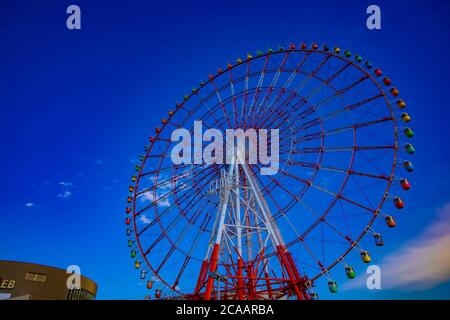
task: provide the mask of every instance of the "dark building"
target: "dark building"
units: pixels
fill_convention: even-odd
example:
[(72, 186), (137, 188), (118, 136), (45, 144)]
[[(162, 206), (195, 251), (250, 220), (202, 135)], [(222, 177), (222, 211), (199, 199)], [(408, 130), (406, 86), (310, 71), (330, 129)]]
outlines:
[(94, 300), (97, 292), (97, 284), (84, 276), (80, 276), (80, 288), (69, 289), (67, 285), (68, 277), (72, 275), (61, 269), (37, 264), (13, 261), (8, 261), (0, 260), (0, 299), (29, 300)]

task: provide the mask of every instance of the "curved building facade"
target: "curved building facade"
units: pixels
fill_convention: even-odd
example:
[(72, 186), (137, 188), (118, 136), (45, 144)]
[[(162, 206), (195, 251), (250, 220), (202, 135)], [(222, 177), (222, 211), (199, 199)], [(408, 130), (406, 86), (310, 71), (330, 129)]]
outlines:
[[(79, 286), (69, 289), (67, 284), (68, 280), (72, 280), (74, 275), (66, 272), (66, 270), (38, 264), (22, 262), (0, 260), (0, 299), (29, 300), (91, 300), (95, 299), (97, 291), (97, 284), (93, 281), (81, 275), (79, 279)], [(76, 281), (69, 281), (71, 283), (76, 283)]]

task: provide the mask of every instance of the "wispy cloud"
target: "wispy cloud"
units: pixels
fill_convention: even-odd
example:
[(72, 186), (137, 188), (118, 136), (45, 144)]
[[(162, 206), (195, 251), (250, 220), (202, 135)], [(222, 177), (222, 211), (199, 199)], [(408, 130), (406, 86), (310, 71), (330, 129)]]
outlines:
[[(428, 289), (450, 280), (450, 203), (448, 203), (439, 210), (436, 220), (425, 229), (416, 239), (409, 242), (397, 251), (390, 254), (384, 258), (380, 266), (382, 279), (382, 288), (396, 288), (405, 289), (412, 291)], [(365, 280), (361, 278), (356, 281), (347, 283), (344, 287), (345, 289), (362, 288), (365, 284)]]
[(169, 198), (168, 193), (171, 189), (171, 181), (164, 175), (160, 175), (156, 181), (156, 176), (149, 176), (149, 180), (153, 183), (157, 182), (158, 186), (157, 186), (156, 190), (151, 190), (147, 192), (140, 195), (140, 200), (143, 202), (156, 202), (158, 207), (170, 207), (171, 205)]
[(62, 199), (67, 200), (72, 196), (72, 192), (67, 190), (66, 191), (62, 191), (64, 192), (58, 194), (58, 197)]
[(169, 202), (167, 195), (166, 197), (162, 197), (158, 194), (155, 196), (152, 190), (141, 195), (141, 201), (146, 202), (157, 202), (157, 206), (162, 207), (170, 207), (170, 200)]
[(24, 205), (29, 208), (34, 207), (35, 207), (35, 203), (31, 202), (28, 202)]
[(72, 182), (68, 182), (63, 181), (59, 182), (59, 186), (60, 185), (64, 187), (72, 187), (73, 185), (73, 183)]
[(61, 181), (57, 184), (60, 186), (61, 186), (61, 190), (62, 190), (57, 196), (62, 199), (67, 200), (72, 196), (72, 191), (68, 190), (70, 189), (74, 189), (75, 185), (72, 182), (68, 181)]
[(141, 214), (139, 220), (144, 224), (150, 224), (152, 220), (149, 218), (144, 214)]
[(97, 166), (101, 166), (105, 163), (103, 162), (105, 161), (99, 159), (95, 160), (94, 164)]

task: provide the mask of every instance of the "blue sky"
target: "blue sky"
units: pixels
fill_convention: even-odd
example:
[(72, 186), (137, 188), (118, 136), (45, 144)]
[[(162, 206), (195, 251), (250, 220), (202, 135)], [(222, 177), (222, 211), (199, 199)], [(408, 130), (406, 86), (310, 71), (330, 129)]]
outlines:
[[(157, 126), (170, 107), (209, 73), (240, 55), (280, 44), (316, 41), (353, 49), (368, 57), (395, 81), (408, 103), (416, 136), (414, 141), (417, 151), (413, 159), (416, 170), (410, 180), (414, 186), (405, 198), (407, 206), (398, 220), (398, 228), (385, 233), (386, 245), (377, 255), (374, 262), (382, 262), (384, 257), (412, 244), (437, 219), (445, 204), (450, 202), (448, 161), (449, 115), (446, 96), (450, 71), (448, 56), (450, 48), (450, 3), (446, 1), (376, 1), (382, 11), (382, 30), (370, 31), (365, 27), (367, 1), (297, 1), (275, 2), (249, 1), (167, 2), (154, 4), (144, 1), (113, 2), (109, 1), (6, 1), (0, 3), (0, 165), (0, 208), (2, 231), (0, 235), (0, 258), (27, 261), (62, 267), (77, 263), (84, 274), (99, 283), (98, 299), (143, 298), (145, 291), (130, 261), (123, 224), (124, 201), (136, 158), (146, 142), (150, 130)], [(320, 291), (322, 298), (450, 298), (450, 280), (444, 280), (428, 289), (413, 290), (414, 286), (370, 292), (366, 289), (347, 290), (331, 297), (323, 287)], [(82, 14), (82, 30), (68, 31), (65, 24), (67, 6), (73, 3), (80, 5)]]

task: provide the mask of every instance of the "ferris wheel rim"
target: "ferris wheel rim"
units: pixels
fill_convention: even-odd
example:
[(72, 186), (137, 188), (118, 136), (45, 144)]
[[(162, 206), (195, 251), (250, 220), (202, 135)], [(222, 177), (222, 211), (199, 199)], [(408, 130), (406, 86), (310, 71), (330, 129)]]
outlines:
[[(254, 60), (260, 59), (267, 56), (279, 54), (285, 54), (287, 51), (292, 52), (300, 52), (319, 53), (325, 55), (329, 55), (349, 63), (354, 67), (367, 76), (378, 89), (383, 96), (392, 118), (394, 133), (394, 143), (395, 147), (393, 151), (394, 159), (387, 186), (383, 197), (380, 201), (370, 221), (365, 229), (352, 242), (356, 245), (362, 239), (377, 217), (388, 195), (395, 172), (395, 167), (397, 159), (398, 130), (394, 113), (385, 91), (370, 73), (365, 70), (353, 61), (336, 54), (319, 50), (305, 49), (292, 49), (294, 50), (277, 51), (256, 56), (234, 65), (229, 69), (215, 75), (210, 79), (199, 87), (198, 91), (214, 80), (217, 77), (224, 75), (230, 70), (230, 71), (242, 64), (249, 63)], [(167, 123), (162, 125), (160, 132), (156, 134), (154, 141), (150, 143), (150, 145), (146, 153), (137, 177), (135, 192), (133, 199), (133, 225), (138, 246), (144, 259), (147, 263), (147, 265), (162, 282), (169, 287), (172, 286), (164, 280), (153, 268), (146, 256), (140, 242), (140, 237), (137, 233), (138, 229), (136, 224), (137, 216), (135, 213), (137, 196), (136, 195), (146, 162), (154, 146)], [(330, 270), (344, 258), (355, 247), (352, 243), (349, 248), (331, 264), (321, 272), (315, 276), (310, 278), (312, 282)], [(181, 107), (196, 93), (192, 93), (179, 105)], [(173, 113), (173, 117), (179, 109), (177, 107)], [(172, 288), (171, 289), (181, 294), (182, 292)], [(353, 151), (352, 160), (353, 161), (355, 151)], [(348, 172), (346, 179), (351, 175)], [(341, 186), (345, 187), (345, 183)], [(169, 122), (171, 117), (170, 115)]]

